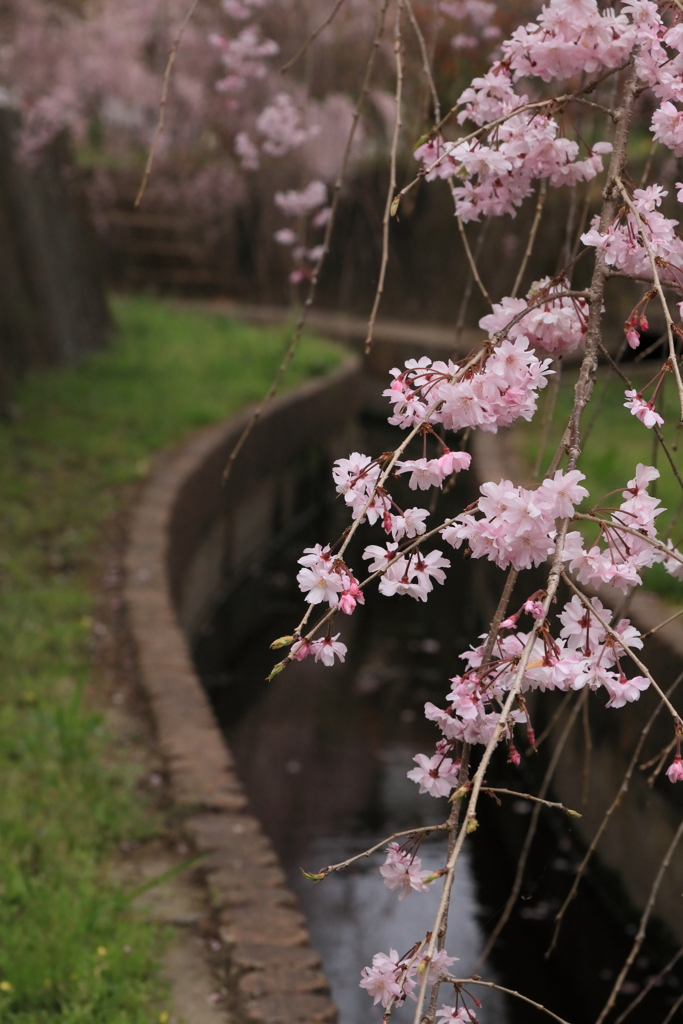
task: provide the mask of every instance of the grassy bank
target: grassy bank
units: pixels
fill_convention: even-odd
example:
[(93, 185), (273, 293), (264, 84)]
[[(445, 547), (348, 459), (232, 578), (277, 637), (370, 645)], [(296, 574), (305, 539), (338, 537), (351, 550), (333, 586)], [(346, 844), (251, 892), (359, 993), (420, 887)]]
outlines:
[[(0, 426), (0, 664), (0, 762), (3, 782), (0, 806), (0, 1020), (28, 1024), (58, 1021), (68, 1024), (135, 1024), (159, 1020), (157, 967), (160, 945), (159, 930), (130, 913), (125, 893), (108, 880), (107, 865), (118, 842), (143, 838), (155, 829), (155, 820), (137, 787), (139, 770), (114, 751), (92, 700), (83, 696), (98, 688), (92, 673), (92, 560), (105, 523), (119, 512), (128, 485), (146, 474), (152, 454), (196, 428), (219, 419), (260, 396), (270, 382), (285, 341), (284, 331), (251, 328), (216, 315), (201, 314), (145, 299), (118, 299), (113, 304), (118, 329), (111, 348), (66, 371), (37, 373), (24, 382), (15, 397), (16, 419)], [(324, 342), (306, 338), (287, 379), (289, 387), (339, 362), (339, 350)]]
[[(586, 476), (592, 504), (612, 506), (621, 502), (620, 493), (602, 500), (609, 492), (623, 490), (639, 462), (657, 467), (662, 475), (650, 488), (668, 511), (658, 518), (659, 529), (665, 536), (672, 527), (674, 540), (679, 541), (683, 531), (683, 492), (655, 435), (624, 408), (624, 383), (615, 375), (605, 370), (597, 381), (592, 399), (582, 419), (582, 450), (579, 467)], [(572, 406), (576, 373), (566, 373), (561, 383), (541, 466), (541, 476), (549, 463), (565, 428)], [(662, 432), (671, 451), (679, 473), (683, 478), (683, 459), (677, 446), (682, 439), (677, 426), (679, 416), (678, 401), (673, 380), (668, 379), (658, 398), (657, 411), (666, 419)], [(538, 413), (532, 422), (515, 428), (514, 437), (521, 457), (529, 467), (536, 464), (546, 403), (551, 391), (549, 386), (543, 395)], [(683, 584), (667, 575), (660, 565), (645, 573), (644, 584), (676, 603), (683, 603)], [(656, 372), (657, 365), (649, 364), (643, 369), (626, 363), (623, 370), (636, 388), (643, 388)]]

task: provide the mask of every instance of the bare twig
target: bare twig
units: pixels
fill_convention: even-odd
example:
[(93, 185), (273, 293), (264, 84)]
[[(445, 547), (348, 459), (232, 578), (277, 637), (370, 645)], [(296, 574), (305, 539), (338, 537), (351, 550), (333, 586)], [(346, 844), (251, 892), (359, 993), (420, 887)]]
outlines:
[(142, 179), (134, 203), (134, 209), (138, 208), (144, 195), (151, 173), (158, 141), (163, 130), (165, 121), (165, 114), (172, 72), (173, 68), (184, 33), (198, 5), (199, 0), (192, 0), (176, 36), (173, 41), (170, 49), (162, 81), (162, 89), (159, 108), (158, 120), (150, 147)]
[(473, 978), (467, 979), (456, 979), (449, 976), (443, 980), (447, 983), (452, 983), (460, 987), (473, 985), (477, 985), (497, 990), (523, 1001), (549, 1016), (560, 1024), (567, 1024), (569, 1023), (542, 1005), (521, 994), (514, 990), (511, 990), (498, 984)]
[(403, 60), (402, 50), (403, 46), (401, 27), (403, 8), (403, 0), (397, 0), (394, 36), (394, 50), (396, 75), (395, 98), (395, 116), (390, 155), (390, 172), (382, 224), (382, 250), (379, 276), (372, 308), (369, 319), (364, 348), (366, 355), (371, 350), (375, 323), (384, 288), (389, 255), (389, 234), (392, 206), (396, 185), (396, 171), (398, 146), (402, 124)]
[(683, 608), (661, 622), (656, 626), (641, 635), (641, 639), (645, 639), (657, 633), (662, 628), (671, 622), (683, 615)]
[[(457, 355), (461, 337), (464, 326), (465, 318), (472, 292), (472, 288), (474, 281), (474, 276), (470, 267), (457, 314), (455, 328), (455, 337), (456, 355)], [(475, 266), (477, 265), (480, 257), (486, 235), (492, 218), (488, 215), (484, 220), (478, 234), (473, 254), (473, 258)]]
[(287, 73), (294, 65), (307, 51), (312, 44), (318, 37), (333, 21), (346, 0), (337, 0), (336, 4), (326, 19), (311, 33), (306, 41), (296, 53), (286, 64), (281, 67), (280, 72), (283, 74)]
[(538, 479), (550, 432), (557, 399), (559, 392), (562, 373), (562, 361), (560, 355), (555, 361), (555, 374), (551, 379), (547, 391), (547, 396), (544, 404), (538, 449), (533, 471), (534, 480)]
[(564, 712), (572, 696), (573, 691), (568, 691), (564, 696), (560, 704), (553, 714), (549, 722), (535, 742), (534, 747), (527, 750), (527, 756), (536, 753), (541, 744), (545, 741), (556, 724)]
[(564, 730), (554, 749), (539, 791), (540, 802), (534, 807), (524, 843), (518, 860), (516, 873), (510, 894), (500, 917), (476, 963), (475, 971), (485, 962), (507, 922), (517, 901), (523, 882), (524, 871), (538, 825), (543, 799), (551, 783), (557, 765), (578, 715), (587, 698), (588, 690), (584, 690), (576, 701)]
[(492, 301), (489, 294), (482, 281), (466, 235), (466, 232), (461, 217), (457, 215), (457, 220), (458, 228), (469, 265), (471, 273), (479, 288), (484, 299), (488, 305), (492, 305)]
[(429, 56), (427, 50), (425, 39), (414, 12), (412, 5), (411, 0), (404, 0), (408, 13), (411, 24), (416, 36), (420, 50), (423, 65), (423, 69), (431, 96), (434, 114), (434, 119), (437, 123), (441, 118), (441, 111), (439, 99), (431, 68)]
[(659, 695), (672, 716), (675, 724), (681, 723), (680, 715), (659, 685), (655, 680), (649, 670), (630, 647), (625, 643), (623, 639), (600, 614), (582, 591), (577, 587), (566, 573), (562, 573), (564, 581), (577, 596), (605, 630), (618, 644), (647, 678), (655, 690)]
[(447, 823), (420, 827), (403, 831), (395, 832), (370, 848), (339, 863), (330, 865), (320, 869), (319, 876), (325, 876), (331, 872), (344, 869), (359, 859), (366, 858), (384, 847), (397, 838), (404, 836), (421, 835), (425, 835), (435, 831), (444, 831), (447, 827)]
[(539, 803), (547, 807), (562, 810), (563, 812), (575, 817), (582, 817), (579, 813), (567, 807), (563, 803), (551, 801), (519, 791), (502, 788), (485, 786), (485, 793), (501, 793), (517, 797), (521, 799)]
[[(659, 426), (655, 423), (653, 431), (668, 460), (675, 477), (683, 490), (683, 480), (676, 465), (672, 454), (662, 434)], [(614, 361), (608, 350), (601, 344), (599, 349), (608, 361), (612, 370), (616, 372), (629, 389), (633, 389), (633, 385), (627, 376), (622, 370), (618, 363)]]
[(584, 738), (584, 758), (582, 784), (582, 805), (586, 806), (588, 802), (588, 794), (590, 778), (590, 768), (592, 749), (592, 743), (590, 730), (589, 707), (587, 699), (583, 704), (582, 719)]
[(633, 203), (621, 179), (617, 175), (616, 183), (624, 201), (632, 213), (637, 223), (640, 236), (647, 253), (653, 277), (654, 286), (659, 297), (666, 324), (669, 347), (669, 359), (676, 381), (679, 395), (680, 419), (683, 423), (683, 381), (681, 377), (673, 334), (673, 323), (666, 299), (664, 295), (657, 268), (657, 261), (646, 232), (641, 215)]
[(673, 968), (683, 954), (683, 947), (681, 947), (658, 974), (650, 977), (645, 985), (635, 998), (616, 1020), (613, 1024), (621, 1024), (630, 1014), (643, 1000), (652, 989), (660, 984)]
[(676, 1001), (667, 1015), (661, 1024), (670, 1024), (679, 1008), (683, 1005), (683, 995), (681, 995)]
[(683, 834), (683, 822), (681, 822), (668, 848), (653, 882), (647, 903), (641, 917), (638, 930), (631, 950), (613, 986), (612, 990), (604, 1007), (596, 1021), (596, 1024), (602, 1024), (614, 1005), (627, 974), (637, 955), (643, 942), (648, 921), (653, 908), (662, 879), (669, 865), (671, 858), (680, 839)]
[[(607, 810), (578, 868), (569, 892), (555, 918), (555, 926), (553, 936), (549, 947), (545, 954), (546, 958), (550, 955), (556, 945), (563, 918), (578, 889), (581, 880), (591, 858), (597, 847), (602, 836), (608, 825), (611, 818), (619, 806), (623, 797), (627, 792), (643, 746), (650, 731), (664, 704), (660, 701), (642, 730), (631, 759), (618, 790), (610, 806)], [(667, 691), (667, 696), (671, 696), (683, 678), (682, 672)]]
[(579, 520), (593, 522), (606, 528), (606, 532), (622, 532), (627, 533), (647, 542), (653, 547), (661, 551), (671, 558), (683, 564), (683, 555), (679, 554), (675, 549), (669, 549), (661, 542), (654, 538), (648, 536), (636, 529), (627, 525), (606, 520), (588, 513), (580, 513), (574, 512), (573, 520)]
[(547, 178), (543, 178), (539, 186), (536, 208), (523, 259), (518, 271), (511, 294), (511, 298), (515, 298), (521, 284), (527, 265), (532, 253), (535, 241), (547, 195)]
[[(446, 865), (444, 887), (425, 958), (427, 964), (432, 958), (447, 909), (457, 861), (467, 835), (476, 825), (476, 810), (479, 796), (493, 751), (497, 745), (513, 705), (519, 693), (542, 620), (535, 621), (519, 658), (515, 675), (499, 715), (496, 726), (485, 749), (473, 778), (469, 801), (464, 821)], [(607, 278), (607, 266), (600, 252), (596, 258), (589, 294), (589, 312), (585, 352), (575, 390), (574, 404), (568, 427), (567, 462), (569, 471), (574, 468), (579, 456), (579, 430), (582, 413), (591, 395), (597, 368), (597, 347), (601, 337), (600, 323), (604, 289)], [(637, 75), (632, 56), (629, 61), (630, 69), (625, 81), (621, 108), (616, 112), (617, 128), (605, 188), (601, 219), (602, 230), (613, 221), (615, 209), (614, 183), (624, 163), (630, 121), (637, 90)], [(546, 616), (557, 592), (562, 570), (562, 557), (569, 520), (563, 520), (559, 525), (543, 610)], [(425, 971), (416, 1004), (414, 1024), (421, 1022), (429, 971)]]

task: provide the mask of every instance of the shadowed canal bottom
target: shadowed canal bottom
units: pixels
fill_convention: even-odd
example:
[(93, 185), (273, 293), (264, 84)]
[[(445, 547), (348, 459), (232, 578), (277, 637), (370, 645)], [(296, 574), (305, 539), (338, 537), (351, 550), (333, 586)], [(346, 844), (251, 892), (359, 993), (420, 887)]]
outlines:
[[(201, 629), (195, 645), (195, 661), (229, 743), (252, 806), (272, 840), (308, 920), (313, 942), (322, 957), (343, 1024), (380, 1023), (381, 1011), (358, 985), (361, 970), (377, 951), (404, 953), (431, 928), (443, 885), (438, 879), (425, 893), (401, 901), (384, 886), (378, 868), (385, 858), (380, 852), (314, 884), (301, 875), (346, 860), (398, 830), (445, 821), (448, 803), (422, 795), (406, 776), (416, 752), (432, 753), (438, 733), (422, 714), (426, 699), (443, 705), (449, 677), (462, 668), (457, 658), (485, 627), (478, 612), (475, 567), (458, 553), (445, 549), (454, 566), (425, 605), (407, 597), (386, 599), (373, 590), (352, 617), (338, 616), (334, 626), (349, 649), (346, 662), (327, 669), (310, 659), (293, 665), (269, 684), (264, 683), (276, 657), (267, 647), (271, 640), (292, 630), (305, 607), (294, 579), (302, 547), (338, 536), (349, 518), (331, 490), (320, 500), (310, 486), (303, 486), (299, 521), (307, 523), (226, 584), (211, 618)], [(567, 893), (582, 851), (568, 818), (544, 811), (517, 907), (488, 964), (476, 968), (481, 977), (527, 994), (573, 1024), (593, 1024), (631, 945), (636, 920), (616, 881), (597, 868), (590, 871), (570, 909), (557, 951), (545, 961), (554, 913)], [(457, 869), (446, 949), (460, 960), (451, 969), (462, 978), (472, 973), (486, 938), (508, 896), (528, 824), (530, 804), (516, 798), (483, 797), (479, 830), (470, 838)], [(531, 1007), (493, 991), (472, 986), (481, 1008), (468, 1001), (481, 1024), (528, 1024), (548, 1018)], [(500, 750), (489, 773), (491, 784), (534, 792), (545, 765), (544, 755), (524, 760), (521, 772), (508, 764)], [(671, 953), (666, 936), (658, 935), (642, 951), (616, 1009), (622, 1010)], [(675, 976), (655, 989), (628, 1019), (633, 1024), (661, 1022), (681, 991)], [(423, 868), (439, 870), (445, 859), (445, 840), (437, 834), (421, 843)], [(384, 426), (367, 421), (361, 450), (379, 452), (392, 445)], [(347, 560), (361, 576), (361, 552), (367, 543), (382, 543), (380, 529), (366, 529)], [(441, 498), (437, 514), (454, 514), (472, 499), (458, 489)], [(402, 484), (395, 493), (404, 508), (422, 502)], [(395, 1012), (398, 1021), (412, 1020), (413, 1002)], [(453, 988), (442, 987), (441, 1002), (454, 1006)]]

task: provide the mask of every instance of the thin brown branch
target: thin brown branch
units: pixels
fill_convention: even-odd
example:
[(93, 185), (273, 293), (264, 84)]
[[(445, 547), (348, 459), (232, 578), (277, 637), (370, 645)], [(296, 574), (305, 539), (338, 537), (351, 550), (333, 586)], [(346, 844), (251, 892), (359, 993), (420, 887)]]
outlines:
[(485, 962), (507, 922), (517, 901), (522, 885), (525, 868), (540, 818), (540, 812), (545, 795), (551, 783), (560, 758), (578, 715), (588, 695), (588, 690), (584, 690), (576, 700), (568, 721), (559, 740), (554, 749), (539, 791), (540, 802), (534, 808), (523, 846), (518, 860), (516, 873), (510, 893), (502, 913), (475, 965), (475, 971)]
[(534, 217), (529, 235), (525, 252), (517, 274), (511, 294), (511, 298), (515, 298), (519, 289), (530, 258), (532, 254), (546, 199), (548, 183), (547, 178), (543, 178), (540, 182)]
[(654, 155), (659, 146), (659, 142), (657, 140), (653, 140), (645, 163), (639, 186), (641, 189), (645, 188), (651, 169)]
[(425, 39), (414, 12), (412, 5), (411, 0), (404, 0), (412, 27), (417, 39), (420, 50), (423, 66), (423, 72), (427, 81), (431, 96), (434, 114), (434, 119), (437, 123), (441, 118), (441, 111), (440, 104), (427, 50)]
[[(655, 423), (653, 431), (668, 460), (675, 477), (681, 488), (683, 489), (683, 480), (676, 465), (672, 454), (662, 434), (659, 426)], [(634, 390), (633, 385), (616, 361), (612, 357), (608, 350), (602, 344), (599, 346), (601, 352), (608, 361), (612, 370), (617, 373), (623, 382), (626, 383), (629, 389)], [(660, 338), (656, 344), (660, 344)]]
[(401, 23), (404, 0), (397, 0), (394, 37), (394, 46), (396, 77), (395, 96), (395, 116), (390, 155), (390, 173), (382, 224), (382, 251), (379, 276), (372, 308), (369, 319), (364, 348), (366, 355), (371, 350), (375, 323), (384, 288), (389, 255), (389, 233), (393, 198), (396, 190), (396, 171), (398, 146), (402, 124), (403, 63)]
[[(444, 887), (434, 923), (426, 957), (427, 962), (431, 959), (447, 911), (455, 873), (455, 868), (466, 837), (477, 826), (476, 811), (479, 797), (491, 758), (506, 726), (512, 707), (520, 692), (527, 666), (543, 619), (536, 619), (518, 661), (516, 673), (498, 717), (498, 721), (482, 755), (479, 765), (472, 781), (472, 787), (464, 821), (446, 865)], [(548, 613), (558, 588), (561, 574), (562, 554), (569, 520), (563, 520), (556, 538), (554, 555), (548, 579), (547, 592), (543, 602), (544, 618)], [(413, 1024), (420, 1024), (426, 990), (428, 972), (425, 972), (418, 997)]]
[(339, 863), (330, 865), (320, 869), (319, 876), (325, 876), (334, 871), (338, 871), (344, 869), (359, 859), (366, 858), (384, 847), (395, 839), (404, 836), (421, 835), (426, 835), (435, 831), (443, 831), (447, 829), (447, 822), (439, 825), (433, 825), (395, 832), (370, 848)]
[[(497, 724), (485, 749), (474, 777), (465, 818), (452, 852), (447, 860), (443, 890), (426, 955), (426, 963), (431, 960), (448, 905), (456, 864), (467, 835), (477, 825), (476, 814), (478, 799), (493, 752), (499, 741), (514, 703), (521, 689), (523, 679), (542, 620), (535, 620), (519, 659), (515, 675), (498, 718)], [(604, 259), (600, 253), (596, 258), (589, 294), (589, 313), (585, 352), (575, 390), (574, 404), (568, 430), (567, 463), (569, 471), (575, 468), (580, 452), (579, 431), (581, 416), (591, 394), (597, 369), (597, 346), (601, 338), (601, 314), (607, 269)], [(637, 75), (632, 56), (629, 61), (630, 69), (625, 81), (621, 106), (615, 115), (617, 127), (605, 188), (601, 219), (603, 230), (613, 221), (615, 210), (614, 183), (625, 161), (628, 131), (637, 89)], [(559, 525), (543, 608), (545, 617), (556, 595), (562, 572), (562, 557), (569, 520), (563, 520)], [(428, 974), (425, 970), (415, 1009), (414, 1024), (421, 1024)]]
[(142, 179), (134, 203), (135, 210), (139, 207), (144, 195), (151, 173), (157, 146), (165, 123), (165, 115), (172, 71), (184, 33), (198, 5), (199, 0), (192, 0), (176, 36), (173, 41), (170, 49), (162, 81), (162, 89), (159, 108), (158, 120), (150, 147)]
[(562, 373), (562, 361), (560, 355), (555, 361), (556, 370), (554, 375), (551, 379), (547, 391), (547, 395), (544, 405), (537, 454), (533, 469), (533, 475), (534, 481), (538, 479), (550, 432), (557, 399), (559, 392)]
[(647, 536), (642, 532), (634, 528), (627, 525), (606, 520), (588, 513), (575, 513), (572, 519), (577, 520), (592, 522), (607, 528), (607, 530), (619, 533), (627, 533), (647, 542), (653, 547), (661, 551), (671, 558), (683, 564), (683, 556), (674, 549), (669, 549), (661, 542), (654, 538)]
[(492, 305), (492, 301), (490, 296), (482, 281), (473, 255), (467, 238), (465, 229), (461, 217), (457, 215), (457, 220), (458, 228), (469, 265), (471, 273), (479, 288), (484, 299), (488, 305)]
[(638, 930), (634, 939), (632, 948), (615, 982), (611, 992), (595, 1024), (602, 1024), (614, 1005), (626, 977), (640, 949), (645, 936), (646, 927), (656, 899), (662, 879), (669, 865), (672, 856), (683, 833), (683, 822), (681, 822), (673, 838), (661, 863), (652, 885), (647, 903), (641, 917)]
[(662, 1024), (670, 1024), (678, 1010), (683, 1004), (683, 995), (681, 995), (676, 1001), (663, 1021)]
[(641, 215), (633, 203), (621, 179), (617, 176), (616, 183), (624, 201), (632, 213), (637, 223), (640, 236), (647, 253), (653, 277), (654, 286), (659, 297), (666, 324), (669, 347), (669, 359), (676, 381), (679, 395), (680, 415), (680, 421), (683, 422), (683, 381), (681, 377), (673, 334), (673, 322), (661, 284), (657, 267), (657, 261), (646, 232)]
[(477, 978), (461, 979), (453, 978), (449, 976), (443, 980), (447, 983), (452, 983), (460, 987), (473, 985), (477, 985), (497, 990), (502, 992), (510, 996), (521, 1000), (549, 1016), (560, 1024), (568, 1024), (568, 1022), (551, 1011), (542, 1005), (514, 990), (509, 989), (496, 983), (484, 981)]
[(646, 677), (659, 695), (670, 712), (676, 725), (681, 724), (681, 719), (679, 714), (659, 685), (655, 680), (647, 667), (594, 607), (585, 594), (576, 586), (568, 575), (563, 571), (562, 575), (565, 582), (605, 630), (617, 643)]
[(683, 954), (683, 947), (681, 947), (658, 974), (650, 977), (645, 985), (635, 998), (616, 1020), (613, 1024), (621, 1024), (630, 1014), (643, 1000), (652, 989), (660, 984), (673, 968)]
[(645, 639), (657, 633), (662, 628), (671, 622), (683, 615), (683, 608), (661, 622), (656, 626), (641, 635), (641, 639)]
[(337, 0), (336, 4), (326, 19), (311, 33), (306, 41), (290, 60), (280, 68), (280, 73), (284, 74), (288, 72), (307, 51), (312, 44), (318, 37), (333, 21), (346, 0)]
[(538, 751), (538, 749), (547, 738), (554, 727), (563, 714), (572, 696), (573, 691), (568, 691), (564, 696), (560, 704), (553, 714), (549, 722), (535, 742), (534, 747), (527, 750), (526, 755), (530, 756)]
[(519, 791), (502, 788), (485, 786), (485, 793), (501, 793), (517, 797), (521, 799), (539, 803), (547, 807), (561, 810), (565, 813), (575, 817), (582, 817), (579, 813), (567, 807), (562, 803), (551, 801)]
[[(455, 327), (455, 355), (457, 356), (467, 310), (471, 297), (474, 278), (471, 269), (468, 269), (468, 274), (459, 307)], [(491, 222), (491, 216), (487, 216), (484, 220), (479, 231), (473, 253), (474, 264), (477, 265), (481, 254), (485, 238)]]
[(584, 739), (584, 758), (582, 784), (582, 805), (585, 807), (588, 803), (588, 795), (590, 779), (590, 769), (592, 750), (592, 742), (590, 730), (589, 707), (587, 699), (583, 704), (582, 719)]
[[(556, 945), (563, 919), (570, 904), (576, 895), (580, 882), (605, 830), (627, 791), (642, 749), (653, 725), (664, 705), (663, 701), (660, 701), (642, 730), (629, 764), (619, 787), (612, 802), (604, 815), (578, 868), (569, 892), (555, 918), (555, 925), (553, 937), (544, 957), (548, 958)], [(670, 697), (683, 679), (682, 672), (668, 689), (666, 695)]]

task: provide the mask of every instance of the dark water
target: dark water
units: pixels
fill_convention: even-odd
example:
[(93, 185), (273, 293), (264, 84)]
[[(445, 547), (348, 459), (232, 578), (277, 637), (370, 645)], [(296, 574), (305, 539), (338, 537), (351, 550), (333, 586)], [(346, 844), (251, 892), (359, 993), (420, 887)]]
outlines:
[[(432, 926), (441, 884), (401, 901), (384, 886), (378, 871), (381, 853), (317, 884), (304, 880), (300, 870), (316, 871), (362, 851), (397, 830), (445, 820), (447, 805), (424, 795), (406, 777), (415, 752), (432, 752), (438, 732), (421, 714), (425, 699), (442, 704), (448, 677), (458, 670), (458, 657), (483, 628), (475, 599), (476, 574), (473, 565), (452, 552), (453, 570), (426, 604), (369, 593), (366, 607), (338, 622), (349, 651), (346, 663), (328, 670), (309, 659), (293, 666), (268, 685), (263, 682), (276, 658), (268, 649), (269, 641), (292, 630), (304, 606), (294, 579), (297, 559), (306, 545), (336, 537), (347, 522), (345, 510), (332, 501), (315, 505), (314, 488), (302, 486), (301, 513), (308, 525), (230, 586), (196, 646), (195, 659), (237, 761), (251, 804), (270, 836), (297, 893), (332, 986), (342, 1024), (381, 1021), (381, 1011), (358, 986), (360, 971), (376, 951), (405, 953)], [(544, 812), (517, 908), (481, 975), (540, 1001), (573, 1024), (594, 1022), (633, 940), (634, 918), (616, 882), (597, 869), (590, 872), (571, 908), (558, 949), (548, 962), (542, 956), (550, 938), (552, 917), (568, 889), (582, 850), (567, 818)], [(461, 977), (471, 972), (490, 928), (507, 898), (528, 823), (529, 803), (509, 798), (501, 808), (489, 798), (457, 873), (446, 946)], [(534, 1008), (480, 988), (479, 1024), (528, 1024), (545, 1019)], [(649, 976), (663, 965), (670, 951), (666, 936), (657, 935), (643, 949), (617, 1008), (623, 1009)], [(635, 1024), (657, 1024), (681, 991), (676, 976), (652, 992), (628, 1019)], [(500, 757), (493, 765), (490, 783), (517, 789), (534, 786), (543, 762), (520, 773)], [(361, 450), (377, 452), (387, 449), (386, 428), (368, 422)], [(442, 840), (430, 839), (419, 850), (426, 869), (443, 865)], [(368, 543), (381, 543), (378, 529), (366, 533), (348, 560), (360, 576), (360, 550)], [(471, 499), (464, 493), (443, 496), (439, 511), (458, 510)], [(397, 1013), (399, 1020), (411, 1020), (412, 1004)], [(406, 492), (406, 505), (421, 504), (412, 492)], [(443, 988), (443, 1002), (454, 1004), (451, 992)]]

